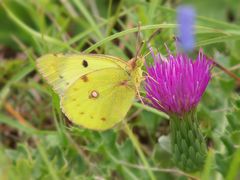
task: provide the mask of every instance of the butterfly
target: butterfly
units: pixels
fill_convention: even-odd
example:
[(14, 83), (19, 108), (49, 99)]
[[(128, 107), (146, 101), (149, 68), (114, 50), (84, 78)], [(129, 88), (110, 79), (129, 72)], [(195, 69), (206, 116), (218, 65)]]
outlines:
[(74, 123), (89, 129), (98, 130), (106, 130), (111, 128), (124, 119), (134, 100), (142, 79), (142, 75), (143, 57), (137, 56), (127, 62), (117, 57), (99, 54), (47, 54), (37, 59), (37, 68), (40, 73), (47, 82), (47, 83), (51, 85), (55, 92), (59, 95), (60, 99), (61, 109), (68, 119)]

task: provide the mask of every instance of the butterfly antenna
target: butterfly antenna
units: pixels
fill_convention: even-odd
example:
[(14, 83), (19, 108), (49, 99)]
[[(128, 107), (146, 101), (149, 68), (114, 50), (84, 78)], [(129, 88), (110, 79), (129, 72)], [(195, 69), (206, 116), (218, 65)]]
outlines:
[(149, 55), (151, 52), (152, 54), (152, 49), (150, 43), (153, 38), (157, 35), (161, 33), (162, 29), (160, 28), (159, 28), (153, 32), (146, 42), (148, 48), (150, 49), (149, 52), (148, 52), (143, 56), (144, 62), (145, 65), (145, 57)]
[(147, 45), (150, 45), (151, 40), (157, 35), (161, 33), (162, 29), (160, 28), (158, 28), (158, 29), (154, 31), (148, 39), (147, 41)]
[[(137, 52), (135, 57), (137, 57), (140, 52), (140, 51), (143, 46), (145, 42), (143, 41), (140, 42), (140, 34), (141, 36), (140, 32), (141, 34), (140, 29), (140, 22), (138, 25), (138, 29), (137, 42), (141, 44), (137, 47), (137, 44), (136, 46)], [(150, 43), (153, 38), (157, 35), (161, 33), (162, 29), (160, 28), (159, 28), (153, 32), (146, 42), (149, 47), (150, 45)]]
[(134, 57), (135, 61), (136, 61), (136, 60), (139, 55), (144, 43), (145, 42), (141, 41), (141, 22), (138, 22), (138, 30), (137, 37), (136, 50), (135, 59)]
[(147, 57), (151, 52), (152, 51), (148, 51), (144, 56), (143, 54), (143, 58)]

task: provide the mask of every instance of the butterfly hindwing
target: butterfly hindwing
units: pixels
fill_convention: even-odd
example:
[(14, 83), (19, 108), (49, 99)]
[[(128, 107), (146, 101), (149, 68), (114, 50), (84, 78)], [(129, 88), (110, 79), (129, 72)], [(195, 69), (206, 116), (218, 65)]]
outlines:
[(60, 96), (62, 96), (67, 88), (78, 79), (82, 76), (88, 73), (96, 71), (101, 69), (116, 68), (121, 68), (126, 69), (126, 62), (118, 58), (110, 56), (105, 55), (85, 54), (70, 55), (56, 54), (48, 54), (43, 56), (37, 60), (37, 65), (38, 69), (43, 76), (47, 81)]
[(112, 127), (117, 123), (123, 119), (130, 107), (132, 103), (135, 96), (135, 90), (131, 78), (127, 72), (120, 68), (110, 68), (108, 69), (103, 69), (92, 72), (84, 75), (77, 80), (65, 91), (64, 95), (61, 99), (61, 107), (66, 116), (72, 121), (76, 124), (80, 125), (87, 128), (98, 130), (103, 130), (108, 129)]

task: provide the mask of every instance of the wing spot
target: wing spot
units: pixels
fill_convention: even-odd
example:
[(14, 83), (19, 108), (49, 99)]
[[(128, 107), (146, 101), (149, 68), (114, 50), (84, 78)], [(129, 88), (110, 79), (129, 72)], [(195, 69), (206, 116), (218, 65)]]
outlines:
[(101, 118), (102, 121), (106, 121), (106, 118), (104, 117)]
[(86, 75), (82, 75), (84, 76), (81, 76), (81, 78), (83, 81), (84, 82), (88, 82), (88, 77)]
[(69, 85), (71, 83), (67, 82), (66, 81), (66, 85)]
[(90, 100), (91, 98), (95, 99), (99, 97), (99, 93), (95, 90), (91, 91), (91, 92), (89, 96)]
[(73, 88), (74, 91), (78, 91), (78, 88), (74, 87), (76, 88)]
[(80, 112), (80, 115), (83, 115), (84, 113), (85, 112)]
[(93, 117), (94, 116), (90, 115), (90, 118), (93, 119)]
[(73, 97), (72, 101), (76, 101), (78, 99), (74, 98)]
[(59, 78), (61, 79), (65, 78), (61, 75), (59, 75)]
[(88, 62), (85, 60), (83, 60), (82, 63), (83, 67), (86, 67), (84, 68), (88, 67)]
[(128, 80), (123, 80), (125, 81), (122, 81), (118, 84), (121, 86), (128, 86)]

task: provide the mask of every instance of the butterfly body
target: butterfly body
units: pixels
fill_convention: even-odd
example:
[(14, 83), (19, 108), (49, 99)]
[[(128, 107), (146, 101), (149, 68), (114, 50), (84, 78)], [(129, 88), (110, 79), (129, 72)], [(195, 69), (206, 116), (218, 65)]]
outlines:
[(133, 79), (134, 85), (135, 83), (136, 90), (139, 89), (141, 81), (142, 81), (142, 72), (143, 74), (142, 68), (144, 60), (142, 57), (136, 57), (136, 60), (135, 58), (131, 59), (128, 63), (131, 68), (130, 73), (132, 75), (130, 75)]
[(90, 129), (99, 130), (105, 130), (110, 128), (122, 120), (123, 120), (135, 97), (137, 88), (139, 88), (142, 77), (142, 71), (141, 69), (143, 62), (141, 58), (134, 59), (131, 61), (126, 62), (122, 59), (111, 56), (90, 54), (67, 55), (57, 54), (49, 54), (42, 57), (37, 60), (37, 68), (42, 75), (60, 97), (62, 110), (67, 117), (74, 123)]

